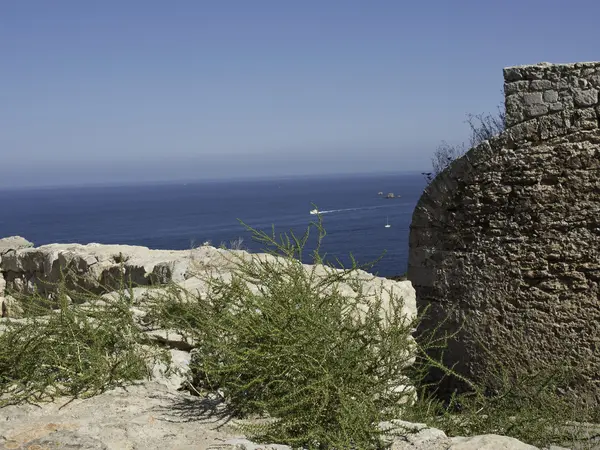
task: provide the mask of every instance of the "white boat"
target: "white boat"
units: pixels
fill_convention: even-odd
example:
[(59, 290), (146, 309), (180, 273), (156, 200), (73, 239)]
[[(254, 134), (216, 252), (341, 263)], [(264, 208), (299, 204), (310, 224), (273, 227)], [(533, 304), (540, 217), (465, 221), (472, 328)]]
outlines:
[(385, 228), (390, 228), (391, 226), (389, 223), (388, 217), (386, 217), (386, 223)]
[(311, 215), (315, 215), (319, 213), (320, 212), (316, 209), (314, 209), (310, 211), (310, 213)]

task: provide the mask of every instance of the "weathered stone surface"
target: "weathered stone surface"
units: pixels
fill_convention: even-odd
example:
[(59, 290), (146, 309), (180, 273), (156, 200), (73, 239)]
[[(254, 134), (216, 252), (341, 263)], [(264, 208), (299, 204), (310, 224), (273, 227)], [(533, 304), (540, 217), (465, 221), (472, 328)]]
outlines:
[(27, 446), (42, 440), (49, 442), (60, 436), (69, 445), (86, 444), (97, 445), (89, 447), (49, 447), (54, 448), (89, 448), (162, 450), (167, 449), (194, 449), (205, 450), (218, 448), (225, 440), (242, 437), (226, 424), (223, 409), (209, 401), (171, 390), (167, 386), (154, 382), (131, 386), (126, 389), (116, 389), (88, 399), (77, 399), (67, 404), (68, 399), (59, 399), (55, 402), (36, 406), (30, 405), (10, 406), (0, 409), (0, 434), (5, 441), (0, 440), (0, 448), (32, 448)]
[(161, 329), (159, 330), (151, 330), (146, 332), (147, 335), (155, 341), (168, 347), (185, 351), (191, 351), (194, 347), (194, 343), (189, 341), (183, 336), (178, 333), (171, 330), (165, 330)]
[(484, 435), (469, 437), (455, 437), (451, 439), (452, 444), (449, 448), (449, 450), (537, 450), (538, 448), (524, 443), (516, 439), (510, 437), (488, 434), (489, 435)]
[[(148, 286), (159, 286), (172, 281), (195, 294), (205, 294), (209, 288), (208, 278), (219, 278), (225, 281), (230, 280), (238, 259), (260, 258), (275, 261), (275, 256), (264, 254), (252, 254), (239, 250), (225, 250), (207, 246), (187, 251), (152, 250), (145, 247), (119, 245), (81, 244), (51, 244), (35, 248), (26, 248), (8, 253), (0, 263), (0, 273), (4, 274), (8, 290), (23, 293), (40, 292), (48, 295), (56, 290), (56, 284), (65, 273), (68, 286), (74, 289), (82, 288), (99, 293), (106, 292), (107, 300), (116, 294), (108, 292), (119, 285), (121, 279), (133, 283), (134, 304), (144, 303), (154, 295), (152, 290), (144, 289)], [(415, 317), (416, 311), (415, 293), (409, 281), (396, 281), (376, 277), (364, 271), (357, 271), (357, 275), (363, 284), (363, 293), (368, 299), (380, 294), (384, 304), (383, 312), (388, 309), (392, 294), (404, 298), (405, 313), (409, 320)], [(317, 279), (326, 275), (326, 269), (321, 266), (304, 265), (305, 270), (314, 272)], [(338, 286), (344, 294), (351, 296), (355, 294), (352, 287), (345, 282)], [(258, 292), (258, 285), (253, 289)]]
[(230, 439), (224, 442), (222, 447), (218, 447), (220, 448), (230, 450), (292, 450), (292, 447), (286, 445), (274, 444), (257, 444), (247, 439), (243, 438), (236, 438), (234, 439)]
[[(600, 74), (600, 63), (524, 66), (505, 69), (507, 128), (501, 135), (471, 150), (434, 180), (426, 189), (414, 212), (411, 228), (408, 276), (416, 290), (419, 309), (430, 306), (423, 328), (433, 328), (444, 319), (444, 331), (462, 330), (447, 350), (445, 363), (477, 381), (493, 363), (482, 348), (482, 343), (490, 349), (494, 357), (524, 371), (571, 362), (576, 365), (581, 363), (578, 393), (597, 402), (600, 398), (600, 357), (597, 325), (600, 321), (600, 147), (597, 108), (597, 78)], [(542, 89), (557, 92), (561, 111), (533, 118), (530, 107), (537, 105)], [(540, 98), (542, 102), (555, 100), (553, 95)]]
[(538, 117), (553, 111), (564, 110), (570, 117), (577, 109), (591, 107), (598, 104), (598, 80), (600, 76), (600, 63), (592, 62), (579, 66), (568, 64), (559, 65), (543, 64), (528, 66), (511, 67), (504, 69), (507, 121), (509, 127), (534, 119), (534, 123), (539, 121)]
[[(234, 450), (286, 450), (291, 447), (279, 444), (259, 444), (246, 439), (236, 428), (238, 422), (226, 414), (225, 406), (219, 402), (192, 396), (156, 382), (147, 382), (136, 386), (114, 389), (88, 399), (74, 399), (60, 398), (51, 403), (44, 403), (37, 406), (29, 404), (0, 408), (0, 449), (54, 448), (59, 450), (88, 449), (207, 450), (225, 449)], [(442, 431), (422, 425), (401, 421), (394, 421), (394, 430), (400, 424), (407, 433), (405, 437), (388, 437), (393, 450), (433, 450), (510, 449), (521, 450), (536, 449), (515, 439), (492, 435), (469, 438), (448, 438)], [(383, 430), (391, 428), (382, 423)]]
[(46, 436), (29, 441), (19, 447), (7, 446), (5, 444), (4, 448), (40, 449), (73, 450), (110, 450), (106, 445), (97, 439), (68, 430), (58, 430)]
[(430, 428), (426, 424), (405, 422), (400, 420), (396, 420), (391, 423), (380, 424), (381, 430), (394, 430), (394, 434), (400, 434), (391, 440), (391, 450), (449, 450), (451, 441), (442, 430)]
[(6, 317), (17, 318), (21, 317), (23, 310), (17, 301), (13, 297), (9, 295), (0, 296), (0, 317)]
[[(23, 238), (19, 236), (14, 236), (0, 239), (0, 265), (4, 255), (10, 252), (18, 250), (24, 248), (32, 247), (33, 243), (30, 242)], [(6, 286), (6, 282), (1, 269), (0, 270), (0, 307), (3, 300), (2, 299)]]
[(0, 270), (4, 273), (8, 289), (27, 292), (34, 290), (41, 292), (50, 292), (55, 289), (54, 283), (59, 281), (64, 274), (74, 285), (78, 284), (87, 289), (97, 292), (106, 291), (118, 284), (121, 278), (135, 285), (146, 285), (183, 281), (190, 261), (190, 252), (182, 251), (150, 250), (144, 247), (122, 245), (76, 244), (51, 244), (39, 247), (22, 249), (5, 254), (0, 264)]
[[(173, 282), (183, 288), (181, 295), (205, 295), (212, 286), (211, 280), (217, 278), (226, 282), (231, 280), (236, 265), (239, 261), (254, 258), (276, 263), (278, 258), (265, 254), (251, 254), (247, 252), (226, 250), (205, 246), (189, 251), (174, 251), (152, 250), (144, 247), (113, 245), (52, 244), (36, 248), (27, 248), (9, 253), (5, 260), (0, 262), (0, 272), (7, 276), (9, 289), (18, 293), (40, 292), (50, 298), (54, 295), (58, 282), (65, 273), (75, 275), (65, 278), (69, 287), (75, 290), (82, 288), (97, 292), (109, 290), (119, 285), (121, 275), (138, 287), (102, 294), (102, 301), (109, 302), (121, 295), (129, 297), (141, 325), (145, 314), (143, 306), (155, 298), (166, 295), (165, 283)], [(391, 307), (392, 296), (401, 298), (403, 302), (403, 313), (408, 321), (412, 321), (416, 315), (415, 293), (410, 281), (396, 281), (376, 277), (364, 271), (356, 271), (356, 277), (361, 283), (362, 293), (367, 301), (380, 296), (383, 303), (381, 313), (384, 318)], [(169, 330), (146, 330), (151, 338), (172, 348), (189, 351), (194, 345), (183, 337)], [(303, 265), (306, 271), (313, 274), (315, 282), (332, 272), (323, 266)], [(356, 296), (355, 288), (347, 283), (337, 283), (340, 293), (350, 297)], [(5, 311), (13, 318), (20, 317), (17, 310), (7, 301), (0, 300)], [(261, 286), (249, 285), (258, 294)], [(413, 358), (407, 358), (407, 364), (412, 364)]]
[(4, 255), (10, 251), (17, 250), (25, 248), (33, 247), (33, 243), (19, 236), (10, 236), (12, 237), (0, 238), (0, 256)]
[(589, 89), (578, 89), (574, 90), (574, 102), (576, 106), (581, 107), (587, 107), (595, 105), (598, 103), (598, 90), (593, 88)]

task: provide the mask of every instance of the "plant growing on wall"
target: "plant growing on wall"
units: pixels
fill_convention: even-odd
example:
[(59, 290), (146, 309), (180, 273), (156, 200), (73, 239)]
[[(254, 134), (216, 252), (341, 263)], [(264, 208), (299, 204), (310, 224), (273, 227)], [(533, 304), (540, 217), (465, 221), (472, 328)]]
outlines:
[(470, 129), (469, 147), (464, 142), (459, 145), (452, 145), (444, 141), (437, 147), (432, 157), (432, 172), (428, 172), (422, 173), (426, 178), (428, 184), (440, 173), (454, 161), (465, 154), (469, 149), (477, 146), (487, 140), (503, 132), (506, 127), (506, 121), (504, 105), (502, 104), (497, 106), (497, 112), (494, 114), (490, 113), (484, 114), (467, 114), (467, 118), (466, 122)]

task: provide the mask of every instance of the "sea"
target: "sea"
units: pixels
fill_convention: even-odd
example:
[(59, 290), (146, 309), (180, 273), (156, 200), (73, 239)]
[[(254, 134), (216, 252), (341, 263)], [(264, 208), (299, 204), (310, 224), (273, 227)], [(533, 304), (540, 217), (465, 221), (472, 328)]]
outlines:
[[(382, 276), (397, 276), (406, 272), (409, 228), (413, 211), (426, 183), (419, 173), (338, 175), (282, 178), (278, 179), (158, 183), (154, 184), (31, 188), (0, 190), (0, 237), (19, 235), (33, 242), (37, 246), (52, 243), (92, 243), (140, 245), (155, 249), (189, 249), (204, 243), (230, 246), (240, 241), (243, 248), (253, 252), (265, 250), (265, 244), (254, 240), (251, 228), (271, 234), (274, 229), (277, 236), (292, 232), (301, 237), (309, 227), (310, 233), (305, 250), (304, 262), (310, 262), (310, 252), (315, 248), (318, 232), (311, 224), (320, 217), (309, 212), (317, 207), (326, 234), (322, 241), (321, 251), (329, 262), (348, 266), (354, 258), (358, 264), (365, 264), (369, 272)], [(384, 198), (389, 193), (395, 193), (396, 199)]]

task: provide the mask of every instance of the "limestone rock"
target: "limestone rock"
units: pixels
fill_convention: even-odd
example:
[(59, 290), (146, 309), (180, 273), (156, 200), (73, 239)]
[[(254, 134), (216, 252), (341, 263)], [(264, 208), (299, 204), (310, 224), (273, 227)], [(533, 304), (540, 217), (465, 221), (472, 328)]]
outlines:
[(153, 369), (152, 376), (153, 380), (166, 386), (172, 391), (176, 391), (181, 388), (188, 377), (189, 371), (189, 365), (191, 357), (189, 352), (180, 350), (170, 349), (171, 359), (171, 363), (168, 365), (161, 363), (155, 365)]
[(449, 450), (451, 442), (444, 432), (438, 429), (428, 427), (426, 424), (408, 422), (399, 420), (380, 424), (381, 430), (393, 430), (393, 434), (402, 434), (392, 439), (390, 450)]
[(220, 448), (231, 450), (292, 450), (292, 448), (286, 445), (274, 444), (257, 444), (253, 442), (243, 438), (237, 438), (235, 439), (230, 439), (224, 442), (223, 447)]
[(6, 254), (0, 264), (0, 270), (7, 275), (6, 279), (9, 286), (14, 289), (28, 292), (35, 288), (42, 293), (54, 290), (54, 284), (61, 280), (61, 274), (72, 275), (77, 280), (72, 282), (95, 292), (101, 292), (116, 287), (121, 279), (136, 286), (184, 281), (190, 261), (190, 253), (185, 251), (153, 250), (143, 247), (122, 245), (78, 244), (51, 244), (39, 247), (22, 249)]
[(199, 450), (217, 449), (225, 440), (242, 437), (228, 425), (219, 405), (187, 394), (170, 390), (167, 386), (153, 381), (144, 384), (109, 391), (88, 399), (76, 399), (67, 404), (69, 399), (61, 398), (52, 403), (43, 403), (38, 406), (28, 405), (10, 406), (0, 409), (0, 449), (3, 442), (6, 448), (35, 448), (31, 445), (59, 440), (71, 446), (48, 448), (135, 449), (160, 450), (166, 449)]
[(33, 247), (34, 244), (24, 238), (20, 236), (10, 236), (12, 237), (0, 238), (0, 257), (10, 251), (19, 250), (19, 249)]
[(514, 438), (490, 434), (482, 435), (470, 437), (457, 437), (451, 438), (451, 445), (448, 450), (538, 450), (538, 448), (524, 443)]
[(115, 301), (121, 299), (121, 295), (128, 300), (133, 306), (145, 305), (165, 295), (165, 289), (161, 286), (146, 286), (140, 287), (128, 288), (122, 291), (114, 291), (101, 295), (101, 298), (107, 301)]
[(2, 272), (1, 263), (3, 256), (10, 252), (18, 250), (24, 248), (28, 248), (33, 246), (34, 244), (19, 236), (13, 236), (9, 237), (0, 239), (0, 296), (1, 298), (5, 290), (6, 284), (4, 277)]
[(189, 351), (194, 348), (194, 343), (189, 341), (183, 336), (176, 332), (171, 330), (166, 330), (161, 329), (157, 330), (150, 330), (145, 333), (154, 340), (170, 348), (177, 349), (185, 351)]
[[(167, 449), (198, 450), (289, 450), (289, 446), (278, 444), (259, 444), (249, 440), (237, 432), (223, 405), (215, 401), (194, 397), (157, 382), (147, 382), (142, 384), (108, 391), (94, 397), (69, 401), (65, 398), (36, 406), (29, 404), (0, 408), (0, 448), (25, 448), (88, 449), (136, 449), (159, 450)], [(493, 435), (487, 435), (464, 438), (448, 438), (442, 431), (418, 424), (401, 421), (382, 424), (382, 429), (398, 428), (409, 432), (405, 438), (396, 437), (390, 442), (392, 450), (533, 450), (537, 448), (511, 438)]]
[(23, 311), (17, 300), (13, 297), (9, 295), (5, 295), (4, 297), (0, 296), (0, 317), (18, 318), (22, 317)]
[[(237, 261), (255, 258), (274, 262), (278, 258), (265, 254), (252, 254), (239, 250), (225, 250), (207, 246), (188, 251), (152, 250), (145, 247), (121, 245), (79, 244), (51, 244), (35, 248), (26, 248), (8, 253), (0, 263), (0, 272), (6, 274), (6, 286), (14, 291), (26, 293), (39, 292), (47, 295), (54, 291), (63, 274), (67, 273), (68, 286), (72, 288), (82, 288), (99, 293), (109, 291), (117, 287), (121, 279), (134, 285), (134, 304), (142, 304), (156, 295), (161, 295), (161, 291), (144, 290), (144, 286), (158, 286), (173, 282), (195, 295), (206, 293), (210, 287), (209, 278), (219, 278), (224, 281), (230, 280)], [(410, 282), (389, 280), (377, 277), (359, 270), (356, 274), (363, 283), (364, 293), (369, 299), (381, 293), (384, 303), (384, 310), (388, 309), (391, 295), (401, 296), (404, 301), (404, 312), (408, 321), (416, 316), (415, 293)], [(327, 275), (325, 268), (305, 265), (306, 271), (313, 271), (318, 278)], [(355, 295), (351, 286), (343, 283), (339, 288), (347, 295)], [(114, 297), (115, 293), (109, 293), (107, 298)], [(259, 286), (251, 286), (256, 293)]]
[[(46, 436), (31, 440), (23, 444), (21, 448), (28, 449), (43, 449), (50, 448), (58, 450), (109, 450), (109, 448), (103, 443), (97, 439), (68, 430), (58, 430)], [(7, 447), (5, 444), (5, 448), (17, 448), (15, 447)]]

